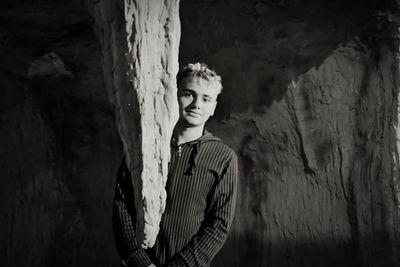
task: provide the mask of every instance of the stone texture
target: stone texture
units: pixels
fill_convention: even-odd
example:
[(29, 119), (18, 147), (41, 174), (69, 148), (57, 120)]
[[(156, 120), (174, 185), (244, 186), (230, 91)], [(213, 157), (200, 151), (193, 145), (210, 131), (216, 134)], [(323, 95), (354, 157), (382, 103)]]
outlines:
[(30, 79), (37, 77), (59, 78), (64, 76), (67, 77), (72, 78), (73, 74), (67, 69), (64, 63), (60, 57), (54, 52), (51, 52), (46, 54), (40, 58), (33, 61), (28, 71), (28, 75)]
[(180, 36), (180, 23), (178, 13), (179, 1), (128, 1), (110, 1), (88, 2), (96, 22), (96, 30), (102, 49), (103, 73), (110, 99), (114, 106), (117, 118), (117, 126), (124, 145), (124, 150), (135, 187), (135, 197), (137, 208), (137, 229), (139, 240), (145, 248), (154, 244), (158, 232), (160, 219), (165, 207), (166, 196), (165, 189), (169, 156), (169, 143), (178, 112), (176, 97), (176, 75), (178, 71), (178, 48)]
[(119, 260), (114, 247), (111, 224), (111, 211), (115, 178), (123, 153), (112, 110), (103, 81), (99, 47), (92, 30), (89, 13), (79, 1), (2, 1), (0, 11), (0, 89), (0, 172), (2, 177), (0, 191), (0, 266), (119, 266)]
[[(373, 15), (388, 2), (360, 1), (237, 1), (182, 1), (180, 10), (183, 30), (180, 54), (181, 63), (201, 60), (211, 63), (224, 78), (224, 91), (215, 117), (207, 127), (234, 148), (240, 156), (240, 191), (236, 220), (228, 241), (213, 266), (399, 266), (399, 260), (399, 138), (398, 100), (399, 92), (399, 46), (390, 36), (398, 35), (397, 28)], [(155, 169), (158, 190), (165, 173), (167, 154), (168, 127), (172, 126), (173, 111), (165, 110), (173, 93), (178, 22), (176, 18), (177, 2), (127, 1), (127, 11), (122, 1), (87, 1), (84, 7), (80, 1), (5, 1), (1, 3), (0, 50), (0, 165), (2, 176), (0, 191), (0, 266), (119, 266), (111, 231), (111, 207), (115, 177), (124, 149), (137, 182), (150, 180), (142, 176), (154, 161), (152, 155), (164, 162)], [(50, 67), (29, 77), (29, 69), (50, 54), (54, 52), (61, 68)], [(158, 127), (164, 131), (163, 140), (156, 144), (157, 135), (147, 131)], [(159, 216), (164, 199), (154, 202)], [(167, 34), (166, 43), (161, 36), (174, 30), (176, 36)], [(148, 13), (153, 22), (146, 25), (145, 17)], [(154, 236), (155, 231), (145, 239), (147, 245)], [(167, 96), (151, 98), (147, 93)], [(158, 115), (167, 111), (166, 121)], [(150, 53), (154, 47), (161, 47), (157, 53)], [(59, 75), (65, 70), (73, 75)], [(96, 28), (96, 40), (91, 28)], [(86, 7), (95, 20), (91, 20)]]
[(399, 241), (399, 201), (394, 196), (398, 195), (399, 181), (393, 170), (395, 162), (392, 158), (395, 141), (393, 126), (397, 125), (398, 63), (395, 59), (398, 49), (393, 38), (397, 33), (395, 26), (376, 16), (376, 10), (388, 8), (387, 2), (336, 1), (332, 2), (308, 1), (182, 1), (180, 10), (182, 27), (180, 62), (204, 61), (210, 64), (222, 75), (224, 88), (215, 117), (208, 125), (209, 129), (233, 147), (240, 156), (240, 191), (236, 217), (232, 232), (226, 245), (216, 259), (215, 266), (397, 266), (399, 261), (397, 254)]

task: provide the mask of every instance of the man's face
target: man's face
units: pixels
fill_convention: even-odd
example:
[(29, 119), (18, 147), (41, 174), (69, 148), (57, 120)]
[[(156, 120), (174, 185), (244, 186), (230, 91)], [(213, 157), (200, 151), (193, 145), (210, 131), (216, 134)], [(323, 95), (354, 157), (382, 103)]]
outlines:
[(187, 78), (180, 82), (178, 86), (178, 95), (179, 111), (180, 115), (179, 120), (184, 123), (189, 127), (194, 127), (203, 126), (206, 122), (214, 113), (215, 108), (217, 103), (218, 89), (212, 84), (200, 78)]

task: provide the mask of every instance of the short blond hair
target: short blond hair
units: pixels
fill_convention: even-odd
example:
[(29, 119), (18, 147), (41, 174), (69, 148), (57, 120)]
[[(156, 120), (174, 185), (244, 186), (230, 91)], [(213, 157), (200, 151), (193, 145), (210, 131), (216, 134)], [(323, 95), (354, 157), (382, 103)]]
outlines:
[(177, 76), (177, 84), (179, 85), (180, 82), (188, 78), (199, 78), (204, 80), (215, 85), (218, 91), (218, 95), (222, 90), (222, 82), (221, 76), (220, 76), (213, 70), (208, 67), (207, 64), (203, 63), (191, 63), (182, 67)]

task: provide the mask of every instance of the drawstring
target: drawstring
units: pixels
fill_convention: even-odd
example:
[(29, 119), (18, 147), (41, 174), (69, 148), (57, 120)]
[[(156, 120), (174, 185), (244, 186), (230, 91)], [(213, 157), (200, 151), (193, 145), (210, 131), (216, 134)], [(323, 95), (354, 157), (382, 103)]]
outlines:
[(186, 171), (185, 170), (185, 175), (193, 175), (194, 172), (196, 168), (196, 164), (198, 152), (200, 147), (200, 143), (202, 142), (197, 142), (193, 145), (192, 150), (189, 159), (189, 165)]
[(192, 150), (188, 161), (188, 166), (184, 173), (186, 175), (193, 175), (196, 169), (198, 153), (203, 142), (214, 141), (220, 141), (220, 139), (212, 136), (211, 132), (210, 134), (205, 128), (202, 137), (197, 140), (178, 145), (176, 140), (173, 138), (171, 138), (171, 146), (178, 149), (178, 156), (181, 156), (183, 145), (186, 147), (187, 145), (191, 145), (192, 146)]

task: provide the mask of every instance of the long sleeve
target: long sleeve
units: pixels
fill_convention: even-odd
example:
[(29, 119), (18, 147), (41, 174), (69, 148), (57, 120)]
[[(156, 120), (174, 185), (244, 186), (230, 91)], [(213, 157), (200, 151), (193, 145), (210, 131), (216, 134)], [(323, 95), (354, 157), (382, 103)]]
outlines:
[(135, 233), (135, 216), (134, 197), (132, 181), (128, 170), (124, 161), (123, 161), (119, 170), (116, 183), (112, 217), (113, 221), (113, 229), (116, 246), (121, 258), (125, 261), (128, 266), (142, 267), (146, 267), (152, 264), (152, 262), (146, 253), (146, 251), (138, 244)]
[(198, 232), (185, 247), (164, 264), (165, 267), (181, 267), (207, 266), (222, 247), (228, 235), (229, 230), (233, 220), (236, 205), (237, 189), (237, 182), (238, 170), (237, 157), (234, 153), (225, 167), (221, 175), (219, 180), (214, 189), (210, 194), (210, 207), (206, 214), (203, 222)]

